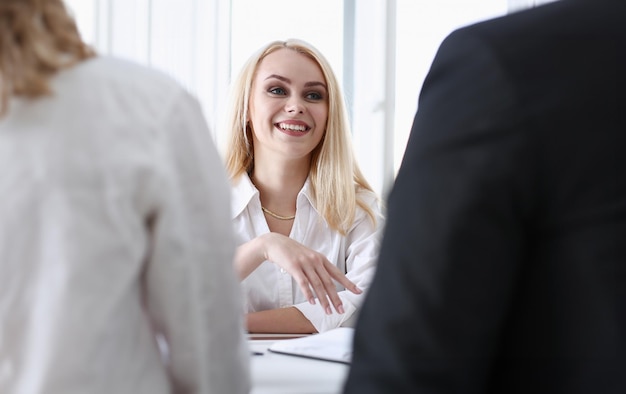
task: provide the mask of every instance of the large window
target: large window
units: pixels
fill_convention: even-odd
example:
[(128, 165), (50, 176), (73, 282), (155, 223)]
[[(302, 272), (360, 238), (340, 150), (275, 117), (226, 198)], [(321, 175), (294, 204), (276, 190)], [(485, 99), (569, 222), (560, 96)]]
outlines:
[(419, 91), (440, 43), (446, 35), (454, 29), (464, 25), (489, 18), (506, 14), (508, 7), (507, 0), (447, 0), (429, 1), (397, 0), (396, 65), (395, 107), (394, 144), (394, 166), (396, 170), (400, 163), (416, 109)]
[(309, 41), (327, 57), (344, 87), (350, 111), (357, 155), (364, 172), (375, 188), (382, 193), (387, 191), (399, 166), (417, 106), (418, 95), (437, 48), (445, 36), (457, 27), (554, 0), (446, 0), (428, 1), (406, 0), (146, 0), (67, 0), (68, 5), (74, 10), (83, 36), (101, 53), (121, 56), (159, 69), (175, 78), (199, 98), (214, 133), (218, 137), (221, 116), (231, 78), (239, 70), (246, 58), (262, 45), (272, 40), (294, 37)]
[(309, 1), (295, 0), (231, 0), (232, 5), (231, 24), (231, 59), (233, 76), (237, 73), (245, 60), (257, 49), (270, 41), (297, 38), (307, 41), (319, 49), (330, 62), (339, 79), (342, 80), (343, 54), (343, 1), (337, 0), (313, 0)]

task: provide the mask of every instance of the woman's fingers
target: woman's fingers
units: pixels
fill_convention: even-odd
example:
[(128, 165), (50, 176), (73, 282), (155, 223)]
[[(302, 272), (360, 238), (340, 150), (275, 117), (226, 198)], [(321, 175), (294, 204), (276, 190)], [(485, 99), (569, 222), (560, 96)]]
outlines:
[(344, 273), (339, 270), (335, 265), (326, 260), (325, 265), (326, 270), (329, 272), (330, 276), (338, 282), (344, 287), (348, 290), (355, 294), (361, 294), (362, 290), (355, 284), (346, 277)]
[(309, 281), (305, 277), (301, 276), (296, 276), (292, 275), (296, 281), (296, 282), (302, 291), (305, 297), (308, 301), (310, 304), (314, 305), (315, 303), (315, 297), (309, 285)]
[(313, 289), (321, 306), (327, 315), (332, 313), (329, 303), (328, 298), (328, 293), (326, 288), (318, 273), (317, 273), (315, 269), (308, 268), (305, 271), (309, 284)]
[(326, 293), (328, 297), (333, 305), (335, 310), (339, 313), (342, 314), (345, 312), (342, 303), (342, 301), (337, 292), (334, 284), (330, 277), (331, 276), (326, 276), (326, 280), (324, 282)]
[(328, 265), (335, 267), (324, 258), (322, 264), (315, 265), (306, 271), (307, 276), (312, 287), (317, 295), (321, 305), (327, 314), (332, 314), (331, 304), (338, 313), (343, 314), (344, 310), (341, 299), (338, 294), (330, 273), (327, 269)]
[(312, 250), (289, 238), (284, 236), (270, 233), (265, 239), (264, 257), (280, 266), (292, 275), (306, 298), (311, 304), (315, 304), (315, 295), (326, 314), (332, 314), (333, 307), (339, 313), (344, 313), (342, 301), (337, 292), (333, 279), (353, 293), (359, 294), (363, 291), (345, 276), (345, 274), (329, 261), (324, 255)]
[(322, 264), (303, 264), (301, 268), (303, 276), (292, 274), (305, 296), (311, 304), (315, 304), (311, 290), (312, 289), (324, 311), (328, 314), (332, 314), (331, 304), (335, 311), (341, 314), (345, 313), (342, 301), (339, 296), (333, 280), (334, 279), (350, 291), (356, 294), (362, 293), (358, 286), (352, 282), (335, 266), (324, 258)]
[(315, 304), (314, 298), (308, 298), (308, 295), (312, 289), (316, 296), (322, 309), (324, 310), (326, 314), (332, 314), (331, 302), (335, 310), (342, 314), (343, 309), (341, 301), (333, 284), (329, 274), (323, 270), (320, 272), (315, 269), (315, 267), (303, 267), (302, 275), (293, 276), (310, 303)]

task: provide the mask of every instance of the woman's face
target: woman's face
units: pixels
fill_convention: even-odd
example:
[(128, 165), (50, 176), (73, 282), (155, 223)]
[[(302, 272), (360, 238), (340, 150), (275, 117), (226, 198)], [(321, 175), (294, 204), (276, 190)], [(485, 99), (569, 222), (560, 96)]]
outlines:
[(268, 55), (260, 62), (252, 84), (249, 106), (249, 119), (252, 125), (255, 151), (255, 158), (263, 157), (263, 153), (279, 154), (291, 159), (309, 157), (310, 153), (320, 142), (324, 133), (328, 115), (328, 91), (322, 71), (315, 61), (306, 56), (288, 48), (282, 48)]

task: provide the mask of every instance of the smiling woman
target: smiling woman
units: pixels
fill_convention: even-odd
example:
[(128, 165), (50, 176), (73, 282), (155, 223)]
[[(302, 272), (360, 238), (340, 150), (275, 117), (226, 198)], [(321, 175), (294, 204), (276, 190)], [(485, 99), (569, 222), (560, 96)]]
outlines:
[(341, 326), (352, 325), (366, 288), (373, 274), (380, 232), (383, 220), (377, 198), (360, 171), (353, 154), (350, 141), (351, 136), (341, 89), (327, 60), (312, 46), (301, 40), (274, 41), (255, 53), (246, 63), (234, 84), (225, 134), (229, 134), (226, 163), (233, 187), (232, 216), (239, 243), (234, 265), (243, 283), (247, 300), (247, 324), (249, 332), (307, 333), (324, 331)]

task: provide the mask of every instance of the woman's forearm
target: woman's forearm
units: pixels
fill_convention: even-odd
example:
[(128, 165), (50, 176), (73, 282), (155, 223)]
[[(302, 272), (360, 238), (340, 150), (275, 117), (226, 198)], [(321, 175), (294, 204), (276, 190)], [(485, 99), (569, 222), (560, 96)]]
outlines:
[(236, 250), (234, 260), (234, 264), (235, 270), (238, 276), (239, 280), (243, 280), (255, 270), (265, 259), (261, 245), (262, 240), (261, 237), (257, 237), (239, 246)]
[(316, 333), (317, 331), (311, 322), (295, 307), (288, 307), (284, 308), (248, 313), (246, 316), (247, 331), (251, 333), (301, 333), (303, 334)]

